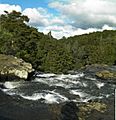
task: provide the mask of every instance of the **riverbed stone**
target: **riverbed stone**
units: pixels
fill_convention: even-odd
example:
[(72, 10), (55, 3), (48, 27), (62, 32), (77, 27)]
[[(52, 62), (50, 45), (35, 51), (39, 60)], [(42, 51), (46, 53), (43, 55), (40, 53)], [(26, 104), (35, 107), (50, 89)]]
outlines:
[(96, 72), (96, 76), (100, 78), (107, 79), (116, 79), (116, 72), (108, 71), (109, 70), (104, 70), (102, 71)]
[(33, 69), (31, 64), (26, 62), (23, 60), (16, 57), (10, 55), (6, 55), (0, 54), (0, 80), (6, 80), (4, 81), (9, 80), (13, 80), (17, 78), (18, 79), (27, 79), (29, 74), (33, 72), (35, 70)]

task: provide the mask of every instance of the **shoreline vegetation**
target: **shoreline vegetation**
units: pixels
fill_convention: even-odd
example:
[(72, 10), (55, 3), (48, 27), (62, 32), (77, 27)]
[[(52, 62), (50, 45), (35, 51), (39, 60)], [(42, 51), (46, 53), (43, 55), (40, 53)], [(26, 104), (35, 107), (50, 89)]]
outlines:
[(58, 40), (53, 38), (50, 31), (47, 36), (42, 33), (38, 32), (39, 31), (35, 28), (28, 25), (29, 19), (28, 17), (23, 15), (19, 12), (13, 11), (10, 13), (6, 11), (5, 10), (5, 14), (1, 15), (0, 18), (0, 54), (11, 55), (16, 56), (14, 57), (20, 58), (27, 62), (31, 63), (34, 69), (38, 71), (56, 73), (60, 74), (61, 73), (67, 73), (67, 71), (72, 70), (77, 70), (87, 65), (98, 64), (116, 65), (116, 31), (110, 30), (106, 30), (102, 32), (98, 32), (71, 37), (67, 38), (63, 37), (62, 39)]

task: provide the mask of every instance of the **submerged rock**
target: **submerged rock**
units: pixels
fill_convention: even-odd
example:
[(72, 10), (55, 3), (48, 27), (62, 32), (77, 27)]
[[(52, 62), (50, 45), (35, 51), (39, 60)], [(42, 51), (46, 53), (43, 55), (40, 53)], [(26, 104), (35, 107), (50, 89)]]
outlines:
[(21, 59), (19, 59), (15, 57), (10, 55), (6, 55), (0, 54), (0, 79), (2, 80), (6, 80), (4, 81), (8, 80), (23, 79), (27, 79), (29, 74), (33, 72), (34, 71), (31, 64), (26, 62)]

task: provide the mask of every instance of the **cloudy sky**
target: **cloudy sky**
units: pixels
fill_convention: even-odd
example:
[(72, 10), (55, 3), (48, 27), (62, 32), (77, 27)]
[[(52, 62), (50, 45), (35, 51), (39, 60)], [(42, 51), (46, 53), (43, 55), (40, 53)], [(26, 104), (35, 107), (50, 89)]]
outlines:
[(116, 29), (116, 0), (0, 0), (0, 14), (4, 14), (4, 10), (10, 11), (14, 10), (22, 12), (22, 14), (27, 15), (30, 19), (29, 25), (36, 27), (37, 27), (40, 32), (44, 32), (46, 34), (50, 31), (52, 31), (52, 35), (56, 38), (61, 38), (64, 36), (68, 37), (71, 36), (83, 34), (91, 32), (100, 31), (106, 30), (104, 29), (111, 30)]

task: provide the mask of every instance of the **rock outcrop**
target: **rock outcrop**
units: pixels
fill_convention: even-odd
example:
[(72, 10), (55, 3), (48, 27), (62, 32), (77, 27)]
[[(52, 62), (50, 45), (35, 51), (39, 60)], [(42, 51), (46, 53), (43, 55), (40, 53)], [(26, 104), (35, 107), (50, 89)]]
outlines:
[(0, 80), (4, 80), (4, 81), (8, 80), (23, 79), (27, 79), (29, 74), (30, 74), (35, 70), (33, 69), (31, 64), (26, 62), (21, 59), (19, 59), (15, 57), (10, 55), (6, 55), (0, 54)]
[(105, 79), (116, 79), (116, 72), (112, 71), (105, 70), (98, 72), (96, 74), (97, 77)]

